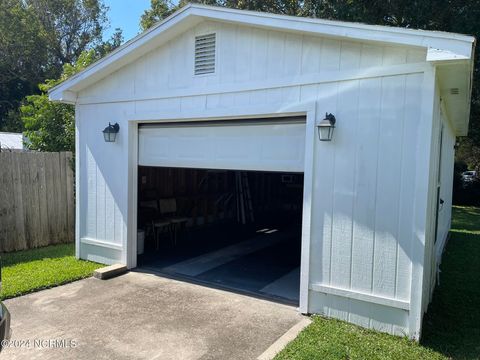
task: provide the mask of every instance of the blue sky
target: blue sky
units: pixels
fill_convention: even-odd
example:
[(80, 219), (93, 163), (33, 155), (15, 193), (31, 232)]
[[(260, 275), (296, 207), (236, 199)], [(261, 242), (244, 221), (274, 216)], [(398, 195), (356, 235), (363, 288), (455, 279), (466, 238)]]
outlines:
[(104, 38), (105, 40), (109, 39), (111, 35), (117, 27), (121, 28), (123, 31), (124, 40), (126, 41), (132, 38), (140, 32), (139, 24), (140, 18), (144, 11), (150, 7), (150, 0), (104, 0), (104, 2), (110, 9), (107, 14), (110, 21), (110, 28), (104, 32)]

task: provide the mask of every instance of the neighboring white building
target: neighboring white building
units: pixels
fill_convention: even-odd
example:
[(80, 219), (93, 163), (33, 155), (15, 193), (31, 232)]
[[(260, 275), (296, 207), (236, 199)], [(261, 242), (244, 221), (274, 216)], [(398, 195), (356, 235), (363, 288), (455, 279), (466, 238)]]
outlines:
[[(139, 165), (169, 167), (304, 172), (304, 189), (300, 295), (300, 312), (321, 313), (366, 327), (419, 339), (422, 317), (430, 301), (450, 224), (455, 138), (467, 134), (471, 96), (474, 38), (463, 35), (284, 16), (191, 4), (125, 44), (107, 56), (51, 90), (49, 99), (76, 105), (76, 177), (77, 181), (76, 246), (78, 257), (108, 264), (120, 262), (133, 269), (137, 263), (137, 177)], [(332, 141), (319, 141), (317, 126), (326, 113), (332, 113), (336, 120)], [(120, 129), (115, 143), (106, 143), (101, 131), (110, 123), (119, 123)]]
[(24, 140), (23, 135), (24, 134), (20, 133), (0, 132), (0, 150), (5, 151), (19, 151), (24, 150)]

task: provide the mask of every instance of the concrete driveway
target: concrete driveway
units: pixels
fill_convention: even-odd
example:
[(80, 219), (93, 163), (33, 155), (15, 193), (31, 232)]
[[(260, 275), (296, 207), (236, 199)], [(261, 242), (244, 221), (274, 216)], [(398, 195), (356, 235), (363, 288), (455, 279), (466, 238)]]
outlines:
[(108, 280), (87, 279), (66, 285), (5, 301), (12, 315), (13, 336), (9, 347), (1, 354), (0, 358), (13, 359), (162, 359), (255, 359), (288, 330), (303, 319), (293, 307), (254, 298), (168, 279), (145, 273), (131, 272), (120, 277)]

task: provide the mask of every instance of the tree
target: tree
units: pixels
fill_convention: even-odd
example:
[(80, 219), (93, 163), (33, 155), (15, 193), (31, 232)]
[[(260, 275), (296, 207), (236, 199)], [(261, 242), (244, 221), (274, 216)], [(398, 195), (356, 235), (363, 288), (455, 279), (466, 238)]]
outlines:
[(98, 59), (99, 58), (103, 57), (118, 47), (124, 42), (123, 33), (121, 29), (120, 28), (116, 28), (110, 39), (100, 44), (95, 47), (95, 51)]
[(143, 32), (152, 26), (157, 22), (162, 20), (172, 14), (177, 8), (177, 6), (172, 5), (169, 1), (165, 0), (151, 0), (150, 9), (144, 11), (144, 12), (141, 16), (140, 23), (140, 27)]
[(57, 80), (48, 80), (38, 86), (42, 94), (26, 96), (25, 104), (20, 107), (20, 113), (25, 129), (25, 134), (28, 140), (28, 147), (33, 150), (44, 151), (74, 151), (75, 137), (75, 118), (74, 107), (71, 105), (51, 102), (48, 97), (48, 90), (69, 77), (80, 71), (92, 63), (97, 59), (95, 49), (82, 52), (74, 65), (65, 63), (61, 77)]
[(41, 24), (48, 38), (48, 49), (53, 64), (58, 70), (62, 69), (63, 64), (75, 62), (82, 52), (90, 46), (94, 46), (101, 43), (103, 30), (108, 22), (106, 15), (107, 7), (103, 4), (101, 0), (25, 0), (35, 13), (38, 20)]
[(189, 3), (200, 3), (210, 5), (221, 5), (221, 3), (216, 0), (204, 0), (192, 1), (180, 0), (177, 6), (174, 2), (170, 0), (151, 0), (150, 5), (150, 9), (144, 11), (144, 12), (141, 16), (140, 23), (140, 27), (141, 31), (144, 31), (151, 27), (156, 23), (164, 19), (172, 14), (176, 11)]
[(9, 130), (16, 130), (18, 125), (15, 121), (18, 114), (16, 111), (22, 98), (26, 95), (35, 93), (37, 84), (45, 79), (48, 70), (44, 64), (49, 63), (45, 49), (47, 45), (47, 40), (41, 24), (31, 15), (31, 11), (24, 3), (17, 0), (0, 0), (0, 129), (5, 130), (5, 123), (9, 117)]
[(38, 85), (48, 79), (58, 78), (62, 72), (63, 65), (67, 63), (74, 63), (85, 49), (101, 45), (101, 36), (104, 28), (107, 23), (106, 12), (107, 8), (103, 4), (102, 0), (0, 0), (0, 130), (17, 130), (22, 127), (18, 109), (23, 98), (27, 95), (39, 93)]
[(71, 105), (51, 102), (48, 97), (48, 90), (82, 70), (122, 44), (123, 38), (121, 30), (117, 29), (111, 39), (99, 45), (93, 49), (83, 51), (73, 64), (67, 63), (63, 65), (63, 70), (61, 76), (55, 80), (47, 80), (43, 83), (38, 85), (41, 92), (40, 94), (27, 96), (24, 103), (20, 108), (20, 117), (25, 129), (24, 133), (28, 140), (28, 147), (33, 150), (44, 151), (75, 151), (75, 108)]

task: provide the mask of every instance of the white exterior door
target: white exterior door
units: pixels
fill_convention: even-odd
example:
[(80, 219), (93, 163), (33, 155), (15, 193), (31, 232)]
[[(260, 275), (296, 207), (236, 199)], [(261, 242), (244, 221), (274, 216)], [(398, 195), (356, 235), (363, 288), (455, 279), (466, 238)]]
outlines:
[(194, 168), (271, 171), (304, 172), (305, 138), (305, 117), (300, 118), (286, 118), (255, 120), (238, 120), (157, 124), (147, 124), (139, 126), (139, 144), (138, 163), (142, 166), (156, 166)]

